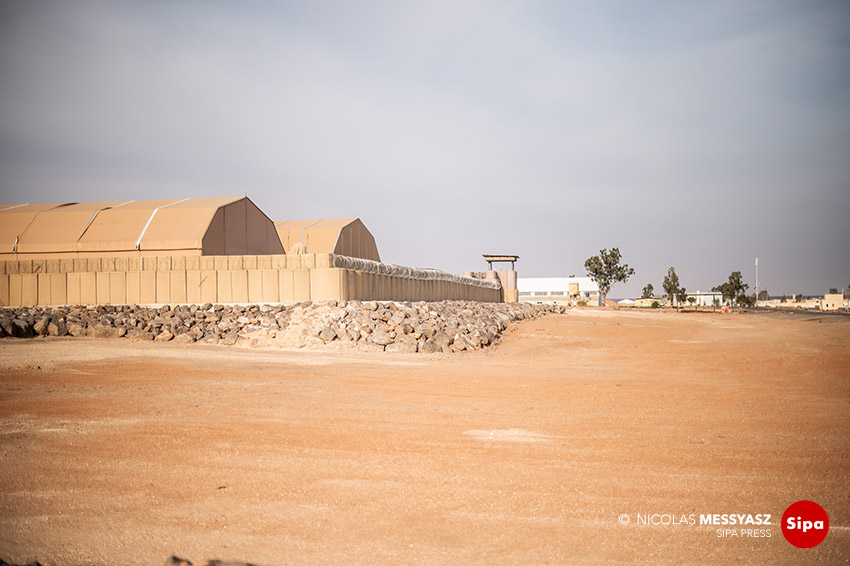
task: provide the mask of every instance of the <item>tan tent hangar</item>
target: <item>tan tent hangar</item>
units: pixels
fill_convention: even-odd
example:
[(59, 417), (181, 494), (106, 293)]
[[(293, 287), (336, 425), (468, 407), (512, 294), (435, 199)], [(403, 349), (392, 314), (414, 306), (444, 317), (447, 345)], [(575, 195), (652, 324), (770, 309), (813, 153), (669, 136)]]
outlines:
[(156, 255), (166, 253), (178, 253), (182, 255), (260, 255), (284, 253), (273, 222), (247, 197), (223, 197), (162, 200), (6, 205), (0, 207), (0, 259), (19, 257), (38, 259), (73, 257)]
[(274, 223), (281, 242), (286, 253), (309, 253), (332, 254), (365, 259), (379, 262), (380, 258), (374, 237), (359, 218), (346, 218), (342, 219), (301, 220), (279, 221)]

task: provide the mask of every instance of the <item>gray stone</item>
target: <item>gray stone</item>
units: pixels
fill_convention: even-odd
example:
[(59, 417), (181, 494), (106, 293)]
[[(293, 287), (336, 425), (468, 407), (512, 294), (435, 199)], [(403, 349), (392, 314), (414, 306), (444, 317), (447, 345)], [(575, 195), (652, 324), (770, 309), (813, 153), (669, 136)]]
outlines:
[[(123, 335), (118, 328), (103, 324), (94, 324), (88, 328), (88, 336), (95, 338), (119, 338)], [(121, 328), (126, 334), (126, 330), (122, 329)]]
[(331, 328), (326, 326), (319, 331), (318, 336), (323, 342), (330, 342), (337, 337), (337, 333)]
[(67, 328), (63, 320), (60, 319), (51, 321), (48, 325), (48, 335), (53, 336), (64, 336), (68, 334)]
[(451, 346), (452, 350), (457, 351), (472, 351), (478, 348), (477, 347), (467, 334), (459, 333), (454, 336), (453, 342)]
[(128, 330), (125, 336), (128, 339), (134, 341), (149, 341), (154, 340), (154, 336), (152, 333), (139, 329), (134, 328)]
[(50, 322), (50, 317), (46, 316), (42, 316), (34, 323), (33, 328), (34, 333), (41, 336), (44, 336), (48, 334), (48, 326)]
[(398, 337), (395, 342), (386, 346), (385, 351), (389, 352), (404, 353), (416, 353), (418, 348), (418, 344), (416, 340), (411, 337), (406, 335), (403, 335)]
[(387, 332), (380, 328), (374, 330), (371, 334), (369, 338), (372, 343), (382, 346), (386, 346), (392, 342), (392, 339)]
[(13, 323), (12, 319), (4, 317), (0, 317), (0, 327), (5, 335), (15, 337), (15, 326)]
[(187, 344), (195, 342), (195, 337), (192, 333), (184, 332), (174, 337), (174, 342), (177, 343)]
[(169, 329), (164, 329), (155, 337), (155, 341), (160, 342), (169, 341), (173, 339), (174, 335)]
[(202, 338), (198, 340), (206, 344), (218, 344), (220, 340), (220, 335), (215, 332), (207, 332)]
[(86, 335), (86, 328), (84, 324), (76, 322), (72, 322), (67, 324), (67, 330), (70, 335), (77, 337)]
[(238, 339), (238, 334), (235, 332), (230, 332), (222, 338), (220, 343), (224, 345), (230, 346), (235, 345)]
[(19, 319), (15, 319), (13, 323), (15, 327), (14, 334), (12, 335), (22, 338), (27, 338), (34, 337), (35, 333), (30, 325), (27, 321)]
[(450, 352), (450, 347), (453, 341), (453, 338), (445, 332), (441, 331), (437, 331), (431, 339), (438, 346), (442, 352)]
[(427, 338), (433, 337), (437, 330), (430, 324), (425, 323), (417, 326), (414, 332), (418, 333)]

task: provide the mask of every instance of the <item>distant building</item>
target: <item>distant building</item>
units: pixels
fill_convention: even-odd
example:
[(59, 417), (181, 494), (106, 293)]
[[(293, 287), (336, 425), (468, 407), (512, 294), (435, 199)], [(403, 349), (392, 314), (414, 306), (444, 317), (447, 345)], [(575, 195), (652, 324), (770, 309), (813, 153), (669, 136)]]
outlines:
[(601, 297), (598, 286), (590, 277), (554, 277), (552, 278), (519, 278), (517, 285), (519, 293), (519, 301), (535, 304), (573, 305), (584, 304), (591, 306), (601, 306)]
[[(659, 307), (660, 306), (664, 305), (664, 298), (652, 297), (648, 298), (641, 298), (635, 299), (632, 303), (633, 306), (639, 308), (648, 308), (652, 307), (653, 303), (657, 303)], [(621, 304), (625, 303), (622, 300)]]
[(688, 293), (686, 299), (680, 306), (691, 306), (690, 298), (694, 297), (694, 305), (698, 307), (705, 306), (719, 306), (724, 304), (723, 296), (722, 293), (716, 292), (702, 292), (698, 291), (695, 293)]
[(821, 310), (828, 311), (839, 310), (848, 308), (848, 302), (844, 298), (844, 294), (838, 293), (840, 294), (826, 294), (821, 302)]

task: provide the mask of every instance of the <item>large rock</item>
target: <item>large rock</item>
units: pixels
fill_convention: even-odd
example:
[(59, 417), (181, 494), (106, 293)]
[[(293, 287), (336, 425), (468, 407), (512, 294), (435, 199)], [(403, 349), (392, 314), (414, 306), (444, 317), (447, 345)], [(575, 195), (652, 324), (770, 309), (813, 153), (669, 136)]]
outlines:
[(437, 331), (434, 335), (430, 340), (439, 347), (441, 352), (449, 352), (451, 351), (450, 347), (453, 342), (453, 338), (445, 332), (441, 331)]
[(30, 338), (35, 336), (33, 329), (27, 321), (20, 319), (15, 319), (13, 322), (14, 327), (15, 327), (13, 335), (22, 338)]
[(49, 333), (48, 330), (48, 326), (50, 323), (50, 316), (43, 316), (38, 318), (33, 325), (33, 329), (34, 333), (40, 336), (45, 336)]
[(404, 353), (417, 353), (418, 345), (417, 341), (410, 336), (406, 335), (401, 335), (397, 337), (395, 342), (386, 346), (385, 351), (389, 352)]
[(153, 333), (142, 330), (135, 328), (127, 330), (125, 337), (130, 340), (135, 341), (151, 341), (155, 338)]
[(60, 319), (53, 319), (48, 325), (48, 334), (51, 336), (64, 336), (68, 334), (67, 328), (63, 319), (59, 318)]
[(389, 344), (393, 341), (389, 334), (383, 329), (378, 328), (373, 331), (369, 337), (369, 340), (376, 345), (385, 346)]
[(86, 327), (83, 323), (79, 322), (71, 322), (67, 324), (67, 330), (69, 335), (77, 337), (86, 335)]
[(331, 328), (326, 326), (319, 331), (318, 336), (324, 343), (330, 342), (337, 337), (337, 332)]
[(432, 338), (430, 338), (421, 343), (418, 347), (418, 351), (422, 353), (441, 353), (443, 350), (439, 344)]
[(174, 337), (173, 341), (176, 343), (188, 344), (196, 342), (194, 335), (188, 332), (184, 332)]
[(170, 341), (174, 338), (174, 334), (166, 328), (161, 331), (155, 338), (155, 341), (160, 342)]
[(5, 317), (0, 317), (0, 329), (2, 329), (2, 333), (8, 336), (14, 337), (16, 328), (11, 318), (9, 318)]
[(220, 342), (221, 344), (229, 346), (236, 344), (238, 337), (238, 332), (229, 332), (228, 334), (224, 335)]
[(123, 327), (119, 328), (114, 327), (104, 324), (95, 324), (88, 328), (88, 336), (95, 338), (118, 338), (125, 335), (126, 331)]

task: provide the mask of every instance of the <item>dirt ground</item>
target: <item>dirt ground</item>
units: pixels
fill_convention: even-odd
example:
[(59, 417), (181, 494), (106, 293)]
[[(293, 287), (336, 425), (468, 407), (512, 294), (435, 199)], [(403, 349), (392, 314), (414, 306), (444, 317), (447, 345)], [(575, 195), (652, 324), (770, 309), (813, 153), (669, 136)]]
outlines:
[[(519, 323), (497, 347), (469, 354), (435, 355), (299, 352), (75, 339), (1, 340), (0, 357), (0, 559), (19, 563), (160, 565), (173, 554), (199, 562), (214, 558), (269, 564), (577, 564), (650, 562), (657, 564), (834, 564), (850, 562), (850, 318), (818, 315), (674, 313), (578, 310)], [(804, 498), (818, 502), (830, 516), (827, 540), (814, 549), (796, 549), (782, 537), (780, 517), (789, 504)], [(699, 514), (772, 514), (772, 523), (740, 537), (741, 527), (700, 525)], [(670, 524), (642, 525), (640, 515)], [(726, 527), (740, 536), (717, 536)], [(680, 521), (693, 512), (696, 525)]]

